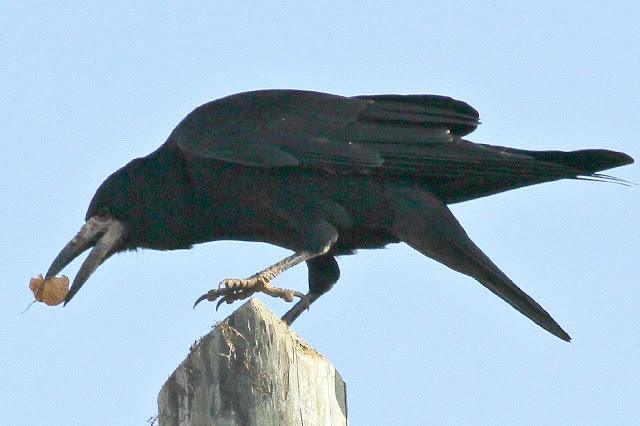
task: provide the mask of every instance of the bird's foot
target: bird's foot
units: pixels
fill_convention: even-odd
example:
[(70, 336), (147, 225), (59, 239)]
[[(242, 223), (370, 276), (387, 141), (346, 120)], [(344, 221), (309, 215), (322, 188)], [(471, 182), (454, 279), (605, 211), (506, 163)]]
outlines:
[(229, 278), (221, 281), (216, 289), (212, 289), (198, 298), (194, 304), (194, 307), (204, 300), (211, 301), (219, 300), (216, 306), (216, 311), (222, 303), (230, 304), (236, 301), (245, 299), (256, 293), (263, 293), (273, 297), (284, 299), (285, 301), (290, 302), (296, 297), (305, 300), (308, 295), (292, 290), (271, 286), (271, 278), (265, 274), (257, 274), (245, 279), (235, 279)]
[(318, 294), (308, 293), (302, 298), (288, 311), (280, 319), (290, 326), (299, 316), (303, 312), (309, 309), (310, 305), (320, 296)]

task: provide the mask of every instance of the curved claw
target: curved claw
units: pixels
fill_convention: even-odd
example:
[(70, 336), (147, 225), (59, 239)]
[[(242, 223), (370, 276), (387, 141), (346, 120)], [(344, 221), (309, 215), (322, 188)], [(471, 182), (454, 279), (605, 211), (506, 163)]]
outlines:
[(198, 297), (198, 298), (195, 302), (193, 306), (193, 308), (194, 310), (196, 306), (203, 301), (208, 299), (208, 293), (206, 293)]
[(297, 291), (268, 286), (268, 283), (262, 283), (259, 285), (252, 285), (245, 280), (236, 280), (226, 279), (220, 284), (225, 283), (221, 288), (213, 289), (202, 295), (195, 301), (193, 307), (194, 309), (200, 303), (205, 300), (212, 301), (218, 300), (216, 304), (216, 312), (223, 303), (231, 304), (236, 301), (245, 299), (258, 292), (264, 293), (270, 296), (280, 298), (290, 303), (295, 296), (301, 300), (297, 302), (296, 306), (302, 305), (302, 310), (307, 309), (312, 301), (310, 300), (308, 295)]
[(215, 310), (218, 311), (219, 307), (224, 303), (226, 302), (226, 298), (223, 298), (221, 299), (217, 302)]

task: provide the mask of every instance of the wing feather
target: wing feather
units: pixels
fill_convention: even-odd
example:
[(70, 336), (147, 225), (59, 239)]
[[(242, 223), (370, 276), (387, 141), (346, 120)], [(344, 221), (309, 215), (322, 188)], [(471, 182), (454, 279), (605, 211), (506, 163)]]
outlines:
[(428, 150), (432, 147), (450, 143), (459, 135), (467, 133), (474, 129), (478, 122), (477, 112), (465, 103), (441, 96), (425, 95), (387, 95), (363, 96), (350, 98), (321, 93), (296, 90), (264, 90), (233, 95), (203, 105), (192, 112), (177, 126), (172, 135), (180, 148), (196, 156), (258, 167), (324, 167), (329, 166), (349, 172), (370, 168), (369, 173), (388, 168), (408, 173), (420, 162), (403, 162), (408, 146), (419, 145)]
[(478, 126), (478, 112), (466, 103), (442, 96), (432, 95), (385, 95), (346, 97), (300, 90), (264, 90), (233, 95), (202, 105), (187, 116), (170, 135), (181, 149), (197, 156), (257, 167), (295, 167), (328, 168), (345, 173), (392, 174), (418, 176), (437, 179), (490, 176), (494, 179), (516, 174), (526, 177), (556, 177), (577, 175), (582, 171), (569, 160), (570, 154), (551, 154), (473, 143), (462, 138)]

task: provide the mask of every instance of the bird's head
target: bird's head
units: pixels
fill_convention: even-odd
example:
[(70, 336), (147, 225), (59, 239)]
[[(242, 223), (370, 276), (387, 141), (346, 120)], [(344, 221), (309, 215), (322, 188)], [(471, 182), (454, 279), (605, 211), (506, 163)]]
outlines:
[(144, 247), (163, 249), (186, 248), (189, 244), (171, 237), (176, 234), (180, 235), (179, 223), (189, 223), (189, 217), (184, 214), (184, 203), (176, 201), (177, 193), (185, 199), (183, 188), (170, 167), (163, 167), (156, 155), (134, 160), (111, 175), (102, 183), (91, 201), (85, 218), (86, 222), (72, 239), (67, 243), (54, 260), (46, 274), (46, 279), (55, 276), (77, 257), (87, 250), (92, 249), (82, 264), (65, 299), (65, 304), (69, 302), (91, 275), (104, 261), (117, 252)]
[(113, 195), (123, 191), (127, 187), (123, 183), (123, 168), (112, 175), (99, 187), (90, 204), (86, 216), (86, 222), (72, 239), (66, 244), (53, 261), (46, 274), (47, 279), (55, 276), (77, 257), (87, 250), (92, 249), (82, 264), (65, 299), (64, 304), (68, 303), (97, 268), (114, 253), (126, 249), (131, 224), (127, 224), (127, 219), (118, 213), (116, 209), (118, 204)]

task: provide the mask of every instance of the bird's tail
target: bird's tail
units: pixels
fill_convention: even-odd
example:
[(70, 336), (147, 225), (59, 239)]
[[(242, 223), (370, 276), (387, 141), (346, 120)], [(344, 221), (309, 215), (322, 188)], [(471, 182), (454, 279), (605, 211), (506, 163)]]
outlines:
[(531, 157), (537, 162), (555, 166), (550, 169), (561, 175), (557, 178), (570, 177), (574, 177), (578, 178), (583, 177), (600, 177), (604, 180), (610, 180), (619, 182), (622, 180), (604, 175), (599, 175), (598, 172), (621, 166), (630, 164), (634, 162), (633, 158), (625, 153), (602, 149), (590, 149), (571, 151), (567, 152), (563, 151), (544, 151), (522, 150), (513, 148), (501, 147), (494, 147), (511, 154), (518, 154)]
[[(458, 162), (448, 162), (439, 168), (431, 167), (437, 171), (430, 175), (426, 174), (419, 184), (435, 193), (448, 204), (460, 202), (530, 185), (562, 179), (575, 179), (607, 181), (625, 184), (624, 180), (597, 173), (604, 170), (633, 163), (633, 159), (624, 153), (600, 149), (591, 149), (566, 152), (562, 151), (535, 151), (479, 144), (482, 150), (478, 152), (474, 161)], [(469, 146), (475, 145), (461, 140), (460, 145)]]
[(451, 268), (474, 278), (521, 313), (546, 330), (563, 340), (570, 341), (570, 337), (560, 326), (540, 305), (517, 286), (476, 246), (444, 203), (429, 193), (411, 188), (396, 188), (391, 191), (390, 207), (395, 211), (390, 226), (390, 232), (395, 236), (423, 254)]

